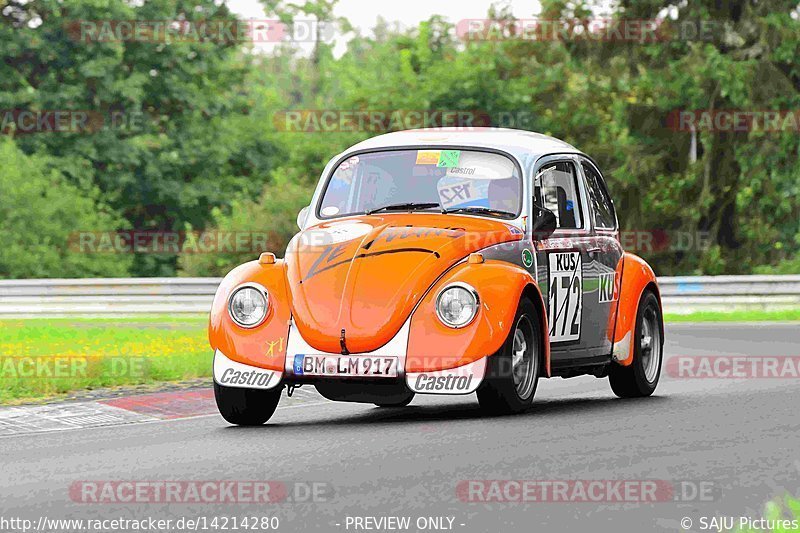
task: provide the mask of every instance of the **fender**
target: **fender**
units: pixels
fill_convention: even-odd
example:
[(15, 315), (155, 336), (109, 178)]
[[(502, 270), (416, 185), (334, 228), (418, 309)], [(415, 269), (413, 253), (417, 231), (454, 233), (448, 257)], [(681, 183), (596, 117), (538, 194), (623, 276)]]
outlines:
[[(656, 277), (651, 267), (641, 258), (633, 254), (625, 252), (620, 262), (621, 272), (620, 294), (618, 300), (618, 307), (613, 340), (612, 358), (617, 363), (623, 366), (628, 366), (632, 363), (634, 351), (633, 346), (636, 317), (640, 300), (645, 289), (652, 288), (659, 300), (659, 306), (662, 305)], [(663, 332), (663, 314), (661, 327)]]
[[(543, 336), (546, 376), (550, 376), (550, 347), (545, 333), (549, 331), (542, 297), (536, 280), (526, 271), (505, 261), (488, 260), (479, 264), (461, 263), (452, 268), (431, 287), (413, 313), (411, 320), (406, 365), (406, 373), (429, 372), (453, 368), (468, 364), (495, 353), (503, 344), (510, 332), (518, 302), (523, 295), (530, 297), (539, 312)], [(440, 291), (444, 286), (457, 281), (469, 284), (477, 290), (480, 300), (480, 307), (476, 318), (467, 326), (457, 329), (450, 328), (441, 323), (436, 314), (435, 301)]]
[[(284, 261), (279, 260), (272, 264), (262, 264), (258, 261), (252, 261), (239, 266), (227, 274), (216, 291), (209, 318), (209, 342), (213, 350), (219, 350), (230, 360), (250, 366), (278, 371), (283, 371), (291, 313), (290, 301), (286, 284), (286, 267)], [(242, 328), (232, 321), (228, 313), (228, 301), (233, 289), (245, 282), (255, 282), (267, 289), (269, 296), (269, 307), (267, 317), (261, 325), (251, 329)]]

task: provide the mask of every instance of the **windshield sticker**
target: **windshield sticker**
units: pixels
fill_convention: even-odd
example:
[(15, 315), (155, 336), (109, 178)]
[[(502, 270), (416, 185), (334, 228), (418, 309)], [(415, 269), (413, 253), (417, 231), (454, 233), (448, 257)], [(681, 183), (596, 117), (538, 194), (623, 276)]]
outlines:
[(358, 164), (360, 160), (358, 156), (354, 156), (349, 158), (340, 165), (339, 170), (346, 171), (344, 170), (354, 169)]
[(501, 180), (509, 178), (515, 175), (515, 168), (512, 162), (508, 158), (489, 153), (471, 152), (468, 151), (464, 152), (457, 151), (459, 154), (455, 164), (447, 168), (447, 175), (465, 177), (469, 177), (474, 179), (493, 180)]
[(420, 150), (417, 152), (416, 165), (437, 165), (440, 159), (440, 151), (438, 150), (433, 151), (429, 150)]
[(335, 206), (327, 206), (321, 210), (321, 214), (325, 216), (334, 216), (339, 213), (339, 208)]
[(441, 150), (437, 165), (439, 167), (457, 167), (461, 152), (460, 150)]
[(480, 199), (480, 194), (476, 189), (474, 180), (461, 180), (457, 181), (450, 178), (440, 180), (438, 187), (438, 191), (441, 205), (445, 208), (457, 205), (469, 203), (477, 198)]
[(473, 167), (450, 167), (446, 170), (448, 175), (474, 175), (477, 170)]

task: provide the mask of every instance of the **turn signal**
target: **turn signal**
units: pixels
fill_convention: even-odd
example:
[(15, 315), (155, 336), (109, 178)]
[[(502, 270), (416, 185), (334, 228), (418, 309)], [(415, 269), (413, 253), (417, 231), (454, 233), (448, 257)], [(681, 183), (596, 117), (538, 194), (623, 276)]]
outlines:
[(480, 264), (484, 262), (484, 258), (482, 254), (480, 253), (471, 253), (468, 257), (468, 263), (471, 264)]

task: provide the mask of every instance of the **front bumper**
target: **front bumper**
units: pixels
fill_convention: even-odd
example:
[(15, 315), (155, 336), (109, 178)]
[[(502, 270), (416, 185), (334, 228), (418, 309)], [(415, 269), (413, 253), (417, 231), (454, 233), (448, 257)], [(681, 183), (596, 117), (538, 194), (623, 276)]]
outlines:
[(416, 393), (454, 395), (469, 394), (475, 391), (483, 381), (488, 359), (484, 357), (471, 363), (454, 368), (425, 372), (406, 373), (405, 366), (410, 321), (406, 323), (394, 338), (387, 344), (372, 352), (347, 356), (398, 357), (398, 374), (396, 378), (390, 378), (351, 376), (308, 376), (295, 374), (294, 365), (295, 356), (300, 354), (338, 357), (342, 354), (320, 352), (309, 345), (293, 324), (290, 328), (283, 372), (260, 368), (233, 361), (219, 350), (215, 351), (214, 366), (214, 380), (221, 385), (235, 387), (267, 389), (277, 387), (280, 383), (292, 384), (341, 383), (345, 382), (362, 384), (366, 387), (381, 383), (388, 384), (393, 382), (399, 385), (404, 382), (407, 389)]
[(283, 376), (282, 372), (257, 367), (248, 365), (234, 361), (225, 356), (220, 350), (216, 350), (214, 355), (213, 370), (214, 381), (220, 385), (228, 387), (256, 389), (271, 389), (280, 385)]

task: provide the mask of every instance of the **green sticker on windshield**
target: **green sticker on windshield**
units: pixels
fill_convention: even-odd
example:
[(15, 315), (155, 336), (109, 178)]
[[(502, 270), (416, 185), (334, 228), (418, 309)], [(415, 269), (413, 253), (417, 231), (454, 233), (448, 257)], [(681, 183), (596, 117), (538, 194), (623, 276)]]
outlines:
[(460, 156), (460, 150), (441, 150), (439, 158), (437, 165), (439, 167), (457, 167)]

